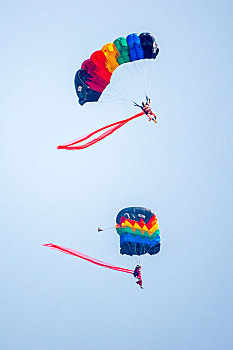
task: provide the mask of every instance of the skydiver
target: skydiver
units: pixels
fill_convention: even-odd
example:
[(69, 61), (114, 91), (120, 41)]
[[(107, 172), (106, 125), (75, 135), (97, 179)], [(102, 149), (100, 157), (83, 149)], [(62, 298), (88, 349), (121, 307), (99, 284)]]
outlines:
[(139, 280), (135, 283), (139, 285), (141, 289), (143, 289), (142, 284), (141, 270), (141, 266), (139, 265), (138, 264), (135, 268), (134, 272), (133, 273), (134, 277), (135, 277)]
[(134, 277), (136, 277), (137, 279), (138, 276), (140, 265), (137, 265), (135, 268), (133, 273)]
[(148, 116), (150, 122), (152, 120), (156, 123), (157, 123), (156, 118), (156, 117), (155, 113), (151, 110), (150, 105), (151, 102), (149, 98), (146, 95), (146, 101), (147, 99), (146, 103), (144, 102), (143, 101), (141, 106), (134, 102), (134, 105), (140, 107), (145, 114), (146, 115)]

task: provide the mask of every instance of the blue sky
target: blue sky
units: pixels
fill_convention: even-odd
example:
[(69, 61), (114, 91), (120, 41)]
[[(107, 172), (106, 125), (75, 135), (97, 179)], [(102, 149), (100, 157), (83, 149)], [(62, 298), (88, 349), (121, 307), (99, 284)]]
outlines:
[[(201, 1), (149, 1), (145, 4), (140, 1), (109, 2), (53, 1), (9, 1), (1, 4), (1, 117), (0, 121), (1, 243), (1, 349), (45, 350), (76, 349), (156, 349), (161, 350), (232, 349), (232, 242), (232, 46), (231, 1)], [(161, 50), (151, 72), (151, 92), (152, 106), (158, 117), (158, 125), (152, 125), (142, 118), (134, 121), (103, 141), (86, 150), (74, 152), (58, 151), (55, 146), (71, 140), (112, 122), (132, 116), (136, 110), (133, 106), (102, 103), (79, 106), (74, 92), (73, 77), (80, 65), (91, 53), (117, 37), (145, 31), (153, 32)], [(125, 206), (143, 206), (153, 209), (157, 215), (161, 231), (162, 243), (160, 255), (143, 257), (144, 291), (140, 290), (131, 276), (100, 268), (75, 258), (44, 248), (41, 244), (50, 242), (73, 248), (96, 258), (124, 267), (134, 268), (133, 258), (119, 255), (119, 239), (115, 231), (95, 232), (98, 226), (114, 226), (116, 213)], [(133, 80), (127, 83), (127, 90), (133, 84)]]

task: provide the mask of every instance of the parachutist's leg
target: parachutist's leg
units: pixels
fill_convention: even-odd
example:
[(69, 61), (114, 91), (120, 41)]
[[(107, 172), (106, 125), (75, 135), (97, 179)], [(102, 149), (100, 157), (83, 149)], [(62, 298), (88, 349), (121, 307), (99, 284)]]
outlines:
[(149, 119), (150, 122), (152, 119), (152, 118), (148, 113), (147, 115)]
[(156, 118), (157, 118), (155, 114), (156, 113), (152, 113), (152, 120), (156, 123), (157, 123)]

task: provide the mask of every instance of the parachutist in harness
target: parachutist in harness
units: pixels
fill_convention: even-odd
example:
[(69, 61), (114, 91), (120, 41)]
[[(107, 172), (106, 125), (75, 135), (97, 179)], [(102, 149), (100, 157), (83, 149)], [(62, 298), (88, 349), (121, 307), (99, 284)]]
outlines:
[(156, 118), (156, 117), (155, 113), (151, 110), (150, 105), (150, 100), (146, 95), (146, 102), (142, 102), (142, 105), (141, 106), (134, 102), (134, 105), (141, 108), (144, 113), (148, 116), (150, 122), (152, 120), (156, 123), (157, 123)]
[(134, 272), (133, 273), (134, 277), (138, 279), (139, 280), (135, 283), (139, 285), (141, 289), (143, 289), (142, 284), (141, 270), (141, 266), (139, 265), (138, 264), (135, 268)]
[(137, 265), (134, 270), (133, 274), (136, 279), (138, 276), (140, 265)]

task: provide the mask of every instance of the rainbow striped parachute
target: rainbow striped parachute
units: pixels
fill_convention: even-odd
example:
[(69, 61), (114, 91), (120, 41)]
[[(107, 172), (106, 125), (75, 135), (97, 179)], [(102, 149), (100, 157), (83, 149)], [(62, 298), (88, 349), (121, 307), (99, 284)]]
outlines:
[(143, 255), (147, 253), (151, 255), (157, 254), (160, 250), (160, 231), (158, 227), (157, 219), (154, 213), (149, 209), (141, 207), (129, 207), (121, 210), (118, 214), (116, 218), (116, 230), (120, 237), (120, 253), (130, 255)]
[(130, 34), (126, 37), (118, 37), (113, 43), (109, 43), (103, 46), (101, 50), (95, 51), (90, 57), (82, 63), (81, 68), (77, 72), (74, 80), (76, 92), (78, 96), (80, 105), (82, 105), (88, 102), (94, 102), (98, 101), (102, 93), (110, 82), (112, 74), (117, 67), (122, 64), (144, 59), (155, 59), (159, 52), (158, 46), (152, 34), (147, 32), (137, 35), (136, 33)]

